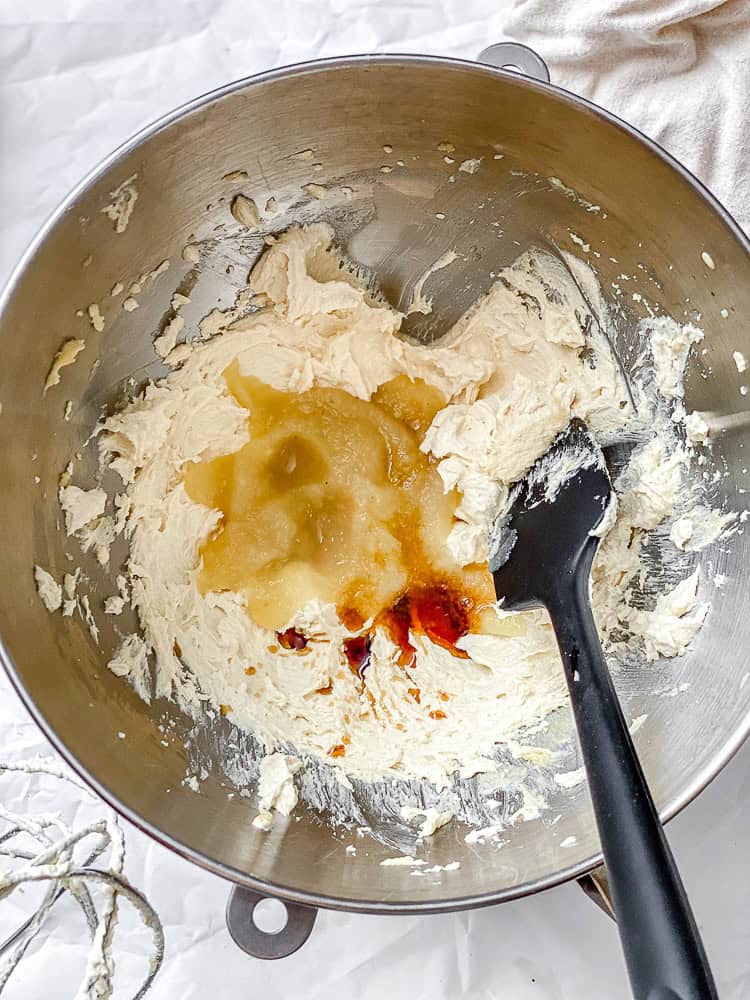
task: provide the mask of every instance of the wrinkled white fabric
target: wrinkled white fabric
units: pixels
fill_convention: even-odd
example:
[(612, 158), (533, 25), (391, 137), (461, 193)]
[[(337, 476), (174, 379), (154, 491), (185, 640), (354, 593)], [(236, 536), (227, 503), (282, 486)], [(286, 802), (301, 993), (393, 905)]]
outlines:
[(535, 0), (516, 0), (506, 15), (498, 18), (507, 37), (535, 48), (549, 65), (552, 82), (591, 100), (628, 121), (665, 147), (712, 190), (746, 229), (750, 224), (750, 173), (747, 169), (750, 146), (746, 97), (750, 91), (750, 4), (745, 0)]

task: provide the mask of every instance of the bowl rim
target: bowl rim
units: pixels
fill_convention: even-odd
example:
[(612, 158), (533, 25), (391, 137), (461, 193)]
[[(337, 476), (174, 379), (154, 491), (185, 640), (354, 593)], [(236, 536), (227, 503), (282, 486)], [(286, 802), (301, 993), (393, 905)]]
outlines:
[[(413, 53), (364, 53), (317, 59), (281, 66), (244, 77), (209, 91), (181, 105), (138, 130), (88, 171), (61, 201), (35, 234), (10, 274), (0, 294), (0, 321), (25, 271), (54, 227), (88, 188), (144, 142), (185, 117), (214, 102), (251, 87), (333, 69), (389, 65), (423, 66), (470, 72), (507, 80), (546, 95), (550, 92), (560, 100), (624, 132), (677, 173), (718, 216), (734, 238), (750, 257), (750, 240), (731, 214), (698, 178), (666, 150), (628, 122), (592, 102), (552, 83), (538, 81), (516, 72), (469, 59)], [(0, 659), (13, 687), (44, 736), (78, 776), (123, 818), (161, 845), (211, 873), (265, 895), (303, 906), (375, 914), (419, 914), (457, 911), (491, 905), (527, 896), (581, 877), (602, 863), (601, 851), (548, 875), (517, 886), (447, 899), (387, 901), (334, 897), (256, 878), (228, 864), (216, 860), (155, 827), (117, 797), (79, 762), (46, 720), (17, 672), (7, 646), (0, 634)], [(684, 808), (718, 775), (750, 735), (750, 705), (741, 723), (727, 737), (717, 753), (689, 781), (683, 791), (668, 801), (659, 811), (662, 822), (668, 822)]]

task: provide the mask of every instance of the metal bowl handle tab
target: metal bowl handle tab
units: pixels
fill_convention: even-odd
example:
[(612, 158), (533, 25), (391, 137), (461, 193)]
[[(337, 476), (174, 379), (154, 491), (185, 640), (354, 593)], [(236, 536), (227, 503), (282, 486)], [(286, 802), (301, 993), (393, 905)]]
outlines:
[(519, 73), (543, 83), (550, 83), (549, 69), (544, 61), (534, 50), (523, 44), (514, 42), (499, 42), (484, 49), (477, 58), (478, 62)]
[[(235, 886), (230, 894), (226, 911), (226, 922), (230, 935), (237, 946), (253, 957), (266, 960), (285, 958), (297, 951), (307, 940), (313, 928), (317, 914), (317, 909), (280, 900), (276, 897), (263, 895), (241, 886)], [(261, 929), (255, 922), (254, 913), (257, 905), (267, 899), (274, 899), (282, 903), (286, 910), (287, 922), (277, 933), (270, 933)]]

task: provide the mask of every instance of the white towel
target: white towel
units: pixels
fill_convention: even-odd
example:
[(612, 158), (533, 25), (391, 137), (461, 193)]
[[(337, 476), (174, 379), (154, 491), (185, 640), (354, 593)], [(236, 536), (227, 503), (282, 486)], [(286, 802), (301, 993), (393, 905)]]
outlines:
[(666, 148), (711, 189), (747, 231), (750, 227), (750, 0), (517, 0), (501, 22), (506, 36), (535, 48), (548, 64), (553, 82), (596, 103), (630, 122)]

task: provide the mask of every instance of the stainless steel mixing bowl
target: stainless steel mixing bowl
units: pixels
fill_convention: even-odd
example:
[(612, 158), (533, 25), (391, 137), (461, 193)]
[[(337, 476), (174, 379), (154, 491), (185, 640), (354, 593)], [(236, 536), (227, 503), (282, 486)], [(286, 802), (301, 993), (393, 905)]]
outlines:
[[(578, 876), (599, 862), (598, 842), (585, 786), (559, 792), (548, 814), (562, 816), (552, 829), (544, 817), (514, 826), (502, 848), (467, 846), (455, 824), (438, 832), (428, 850), (431, 863), (461, 862), (451, 877), (413, 878), (408, 869), (378, 865), (390, 852), (374, 840), (350, 858), (341, 839), (310, 813), (265, 835), (250, 827), (254, 802), (228, 796), (217, 768), (195, 793), (183, 786), (187, 756), (180, 740), (192, 724), (171, 705), (146, 705), (104, 666), (117, 639), (114, 623), (100, 615), (100, 646), (80, 618), (47, 614), (35, 591), (31, 568), (38, 562), (60, 578), (69, 567), (56, 497), (58, 476), (71, 454), (80, 449), (102, 411), (129, 389), (164, 373), (151, 344), (176, 286), (191, 293), (187, 321), (196, 322), (218, 299), (228, 305), (263, 243), (232, 220), (228, 202), (241, 189), (263, 207), (270, 196), (281, 206), (270, 227), (280, 230), (292, 220), (329, 219), (348, 254), (379, 272), (385, 294), (397, 303), (423, 268), (451, 247), (467, 258), (435, 314), (444, 329), (526, 245), (544, 239), (581, 253), (570, 232), (587, 244), (605, 290), (625, 288), (619, 349), (628, 365), (634, 362), (633, 324), (646, 308), (629, 294), (636, 287), (658, 310), (676, 317), (698, 312), (707, 337), (687, 373), (687, 407), (713, 413), (715, 463), (725, 475), (713, 486), (716, 499), (743, 511), (750, 440), (747, 405), (732, 358), (734, 349), (750, 354), (750, 257), (747, 240), (720, 205), (681, 166), (626, 124), (562, 90), (486, 65), (417, 56), (371, 56), (333, 60), (278, 70), (231, 85), (178, 110), (130, 140), (72, 192), (32, 245), (8, 284), (0, 309), (0, 438), (3, 457), (0, 604), (3, 659), (18, 692), (51, 741), (98, 792), (138, 826), (189, 859), (244, 886), (303, 903), (379, 912), (443, 910), (500, 901)], [(750, 726), (750, 684), (745, 685), (750, 634), (745, 534), (701, 552), (706, 592), (713, 573), (726, 574), (726, 587), (715, 595), (707, 622), (685, 657), (620, 671), (616, 683), (630, 717), (649, 716), (635, 740), (663, 817), (669, 818), (699, 792), (739, 746)], [(169, 258), (171, 269), (140, 296), (140, 309), (127, 313), (108, 290)], [(126, 232), (117, 235), (103, 210), (115, 188), (133, 174), (139, 197)], [(46, 396), (41, 392), (52, 358), (65, 336), (86, 338), (86, 351)], [(113, 592), (107, 572), (84, 558), (84, 568), (101, 598)], [(180, 257), (185, 244), (203, 240), (204, 258), (199, 268)], [(98, 301), (107, 325), (101, 335), (90, 328), (85, 309)], [(166, 749), (156, 722), (167, 713), (174, 726)], [(320, 201), (302, 190), (311, 181), (331, 189)], [(468, 158), (482, 158), (476, 174), (456, 169)], [(67, 399), (74, 400), (70, 420), (62, 419)]]

